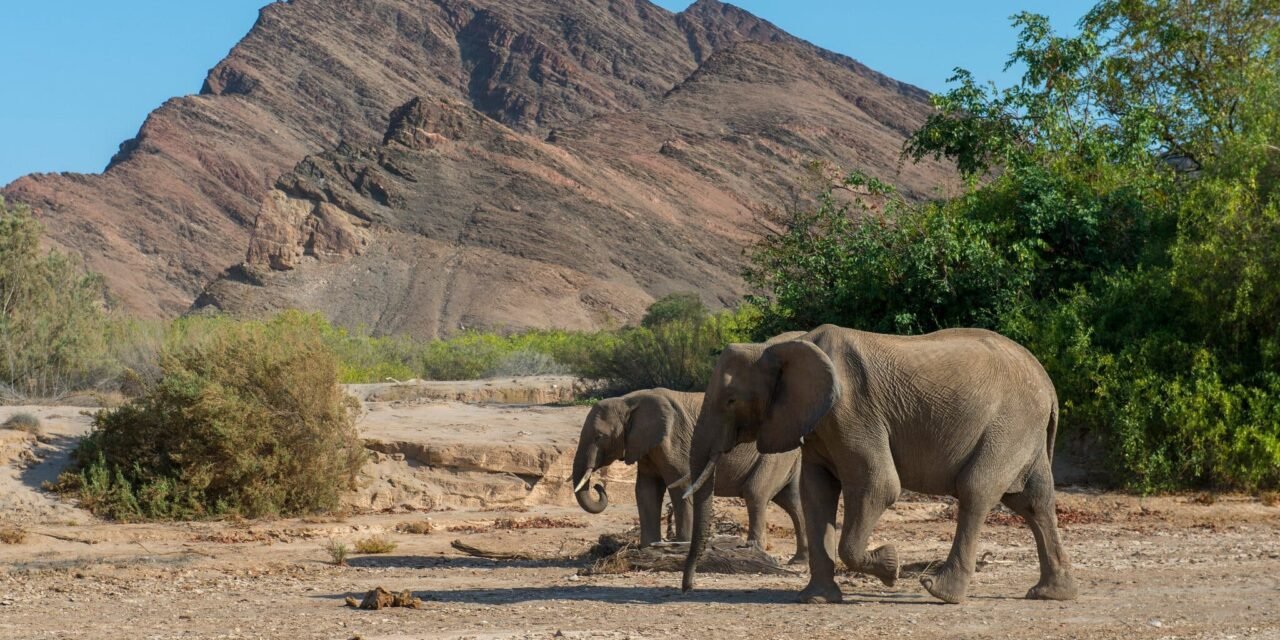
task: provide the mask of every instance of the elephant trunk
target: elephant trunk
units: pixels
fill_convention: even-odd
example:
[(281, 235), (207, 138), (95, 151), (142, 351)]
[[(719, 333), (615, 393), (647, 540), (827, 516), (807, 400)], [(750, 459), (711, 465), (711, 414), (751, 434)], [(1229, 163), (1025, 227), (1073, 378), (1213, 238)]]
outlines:
[[(599, 513), (609, 506), (609, 494), (604, 492), (604, 484), (598, 484), (594, 486), (587, 486), (583, 484), (585, 480), (590, 480), (590, 477), (586, 477), (578, 482), (583, 487), (572, 494), (577, 500), (577, 506), (582, 507), (582, 511), (590, 513)], [(591, 497), (591, 489), (595, 489), (595, 497)]]
[[(575, 498), (582, 509), (588, 513), (597, 514), (603, 512), (608, 506), (608, 497), (602, 484), (597, 484), (593, 487), (587, 486), (596, 467), (592, 466), (599, 457), (599, 451), (594, 445), (580, 446), (575, 456), (572, 479)], [(592, 496), (591, 489), (595, 490), (596, 495)]]
[(687, 592), (693, 588), (698, 564), (711, 536), (711, 523), (713, 507), (712, 503), (714, 490), (714, 468), (712, 468), (711, 478), (694, 492), (694, 523), (690, 545), (683, 572), (682, 591)]
[(687, 592), (693, 588), (698, 564), (711, 536), (711, 525), (715, 479), (715, 468), (720, 454), (713, 435), (704, 429), (700, 433), (695, 429), (695, 444), (691, 457), (690, 473), (691, 483), (685, 493), (685, 497), (693, 497), (694, 519), (691, 543), (683, 571), (682, 591)]

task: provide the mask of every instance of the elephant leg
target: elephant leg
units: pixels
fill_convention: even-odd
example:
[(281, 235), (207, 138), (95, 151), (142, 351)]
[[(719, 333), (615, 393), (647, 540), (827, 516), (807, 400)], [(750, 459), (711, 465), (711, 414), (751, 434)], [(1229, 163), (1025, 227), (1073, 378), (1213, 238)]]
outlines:
[(834, 577), (835, 573), (834, 557), (836, 532), (835, 527), (840, 484), (837, 478), (824, 466), (811, 463), (802, 463), (801, 482), (805, 529), (808, 539), (810, 580), (799, 596), (799, 602), (814, 604), (842, 602), (842, 596)]
[[(867, 467), (864, 477), (855, 485), (845, 485), (845, 521), (839, 549), (841, 559), (850, 570), (878, 577), (886, 586), (893, 586), (898, 578), (899, 564), (896, 548), (890, 544), (883, 545), (872, 551), (867, 550), (870, 534), (885, 510), (894, 503), (900, 492), (895, 472), (871, 474), (872, 467)], [(882, 476), (878, 480), (874, 476)]]
[(758, 491), (749, 490), (744, 492), (748, 515), (748, 529), (747, 542), (767, 553), (768, 545), (767, 512), (770, 497)]
[(660, 476), (651, 474), (637, 473), (635, 489), (641, 530), (640, 545), (644, 547), (661, 541), (661, 526), (662, 502), (665, 486)]
[(675, 541), (686, 542), (691, 540), (693, 525), (693, 511), (691, 501), (682, 499), (683, 490), (670, 490), (669, 496), (673, 505), (673, 516), (675, 520), (675, 526), (676, 532)]
[(1030, 599), (1071, 600), (1076, 599), (1077, 589), (1071, 573), (1068, 557), (1060, 539), (1056, 518), (1056, 501), (1049, 461), (1043, 457), (1032, 470), (1023, 491), (1003, 495), (1002, 502), (1026, 520), (1035, 538), (1039, 558), (1040, 574), (1039, 581), (1025, 596)]
[(957, 482), (958, 503), (957, 526), (951, 551), (939, 570), (921, 575), (920, 582), (930, 594), (945, 602), (954, 604), (964, 601), (975, 569), (977, 544), (985, 518), (1000, 498), (999, 493), (991, 491), (990, 486), (1009, 486), (1011, 480), (1002, 478), (996, 470), (1004, 466), (993, 460), (981, 460), (969, 465)]
[(788, 564), (800, 564), (808, 561), (808, 541), (805, 531), (805, 524), (802, 512), (799, 485), (799, 478), (797, 477), (790, 482), (773, 498), (773, 502), (782, 508), (789, 516), (793, 525), (796, 541), (796, 554), (789, 560)]

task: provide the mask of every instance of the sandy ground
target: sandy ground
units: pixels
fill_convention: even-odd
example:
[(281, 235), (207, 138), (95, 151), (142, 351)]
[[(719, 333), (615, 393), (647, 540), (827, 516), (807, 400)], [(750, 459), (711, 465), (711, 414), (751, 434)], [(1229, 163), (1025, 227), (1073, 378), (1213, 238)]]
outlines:
[[(58, 463), (58, 453), (87, 420), (65, 409), (39, 409), (52, 418), (43, 457), (35, 461), (11, 454), (0, 471), (0, 526), (17, 526), (28, 532), (25, 542), (0, 545), (0, 638), (366, 638), (667, 638), (901, 637), (936, 638), (1280, 638), (1280, 509), (1245, 497), (1220, 497), (1210, 505), (1185, 497), (1147, 498), (1065, 489), (1060, 493), (1064, 531), (1081, 589), (1080, 599), (1069, 603), (1026, 601), (1021, 596), (1036, 580), (1035, 550), (1028, 529), (997, 513), (983, 532), (984, 563), (964, 605), (944, 605), (932, 600), (912, 576), (889, 588), (856, 574), (842, 578), (845, 604), (818, 606), (792, 603), (807, 576), (701, 575), (697, 591), (681, 595), (677, 573), (580, 576), (587, 562), (576, 558), (602, 533), (625, 531), (634, 525), (634, 506), (618, 504), (596, 517), (564, 504), (540, 504), (497, 511), (471, 507), (388, 513), (359, 513), (344, 518), (133, 525), (102, 523), (34, 488)], [(899, 502), (882, 520), (872, 543), (894, 542), (910, 568), (945, 557), (954, 527), (944, 501), (916, 498)], [(344, 598), (379, 586), (395, 591), (410, 590), (425, 602), (423, 608), (362, 611), (344, 607)], [(325, 546), (332, 541), (351, 543), (376, 534), (388, 535), (399, 547), (385, 555), (354, 555), (345, 567), (333, 566)], [(516, 550), (557, 559), (501, 563), (462, 555), (449, 546), (456, 538), (485, 549)], [(785, 514), (773, 508), (772, 554), (788, 558), (792, 549)], [(397, 525), (430, 519), (435, 530), (430, 534), (397, 533)], [(718, 508), (730, 517), (745, 523), (742, 508), (726, 500)]]

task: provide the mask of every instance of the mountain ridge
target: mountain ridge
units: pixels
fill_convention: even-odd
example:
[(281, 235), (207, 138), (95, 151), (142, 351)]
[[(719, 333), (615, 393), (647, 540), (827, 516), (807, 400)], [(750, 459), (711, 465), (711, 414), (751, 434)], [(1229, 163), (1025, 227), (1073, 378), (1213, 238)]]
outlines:
[[(741, 249), (755, 234), (733, 226), (751, 225), (747, 211), (769, 195), (763, 190), (739, 187), (759, 175), (781, 184), (769, 155), (707, 139), (720, 152), (751, 157), (752, 161), (692, 163), (645, 177), (640, 163), (613, 159), (608, 151), (637, 145), (647, 130), (681, 131), (671, 146), (657, 146), (647, 155), (669, 159), (681, 153), (679, 138), (704, 139), (678, 119), (757, 135), (783, 155), (799, 150), (815, 158), (891, 170), (902, 136), (928, 113), (927, 94), (792, 36), (732, 5), (703, 0), (676, 14), (641, 0), (542, 0), (514, 5), (493, 0), (294, 0), (265, 6), (253, 28), (207, 76), (200, 94), (171, 99), (149, 116), (136, 137), (125, 142), (102, 174), (32, 174), (4, 187), (5, 196), (35, 206), (46, 223), (50, 244), (84, 256), (130, 313), (164, 318), (185, 312), (196, 298), (236, 313), (280, 306), (270, 285), (253, 296), (231, 296), (237, 265), (272, 268), (253, 238), (266, 239), (281, 189), (309, 158), (373, 149), (390, 141), (393, 113), (414, 100), (447, 100), (507, 128), (526, 152), (551, 158), (567, 151), (581, 163), (610, 168), (591, 179), (624, 181), (640, 200), (671, 201), (664, 184), (644, 184), (658, 175), (683, 189), (735, 193), (735, 212), (716, 204), (701, 223), (683, 216), (680, 231), (687, 238), (710, 232), (707, 248), (687, 240), (682, 250), (735, 253), (669, 268), (637, 261), (624, 270), (597, 270), (584, 281), (582, 295), (526, 301), (544, 314), (440, 312), (433, 329), (403, 319), (371, 324), (435, 335), (458, 324), (496, 322), (522, 326), (546, 325), (558, 315), (546, 300), (574, 300), (573, 325), (583, 327), (633, 319), (646, 300), (674, 288), (698, 289), (715, 305), (741, 294)], [(743, 82), (730, 81), (736, 58), (715, 56), (750, 41), (795, 65), (823, 63), (824, 81), (848, 88), (850, 96), (834, 97), (811, 81), (804, 87), (825, 103), (796, 105), (800, 118), (815, 118), (846, 102), (864, 116), (847, 124), (866, 133), (856, 153), (829, 148), (835, 143), (799, 135), (788, 138), (768, 133), (770, 118), (783, 122), (791, 108), (773, 95), (769, 114), (739, 111), (740, 123), (708, 119), (676, 95), (694, 86), (713, 107), (717, 91), (696, 84), (708, 63), (725, 66), (710, 74), (744, 101), (754, 100)], [(952, 178), (939, 166), (899, 173), (904, 190), (921, 198)], [(578, 210), (580, 205), (539, 188), (546, 209)], [(627, 215), (677, 219), (653, 207), (631, 204)], [(587, 272), (556, 262), (549, 268), (560, 276)], [(481, 145), (471, 148), (508, 163), (512, 158)], [(476, 192), (485, 185), (461, 181), (452, 188)], [(335, 310), (334, 315), (355, 323), (357, 310)], [(394, 227), (367, 229), (369, 243)], [(686, 279), (665, 280), (654, 275), (665, 269)], [(609, 122), (630, 132), (623, 136), (606, 133)], [(458, 160), (477, 176), (491, 170)], [(418, 276), (448, 280), (444, 271)], [(304, 259), (290, 269), (310, 268)], [(874, 154), (863, 140), (876, 140)], [(468, 298), (466, 287), (452, 295)]]

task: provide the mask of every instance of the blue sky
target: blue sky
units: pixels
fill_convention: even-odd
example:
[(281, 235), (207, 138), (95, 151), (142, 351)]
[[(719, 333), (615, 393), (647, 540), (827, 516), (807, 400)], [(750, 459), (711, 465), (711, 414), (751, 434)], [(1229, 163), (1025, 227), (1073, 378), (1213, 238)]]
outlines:
[[(37, 2), (6, 2), (0, 13), (0, 186), (25, 173), (40, 171), (100, 172), (120, 143), (134, 135), (148, 113), (170, 97), (198, 92), (205, 75), (251, 27), (264, 0), (41, 0)], [(1049, 15), (1060, 28), (1070, 28), (1092, 3), (1079, 0), (982, 0), (976, 3), (941, 0), (740, 0), (734, 3), (800, 37), (855, 58), (877, 70), (932, 91), (942, 90), (954, 66), (969, 68), (980, 78), (1002, 81), (1002, 68), (1016, 36), (1007, 18), (1025, 9)], [(690, 0), (657, 0), (658, 4), (675, 11), (685, 8)]]

